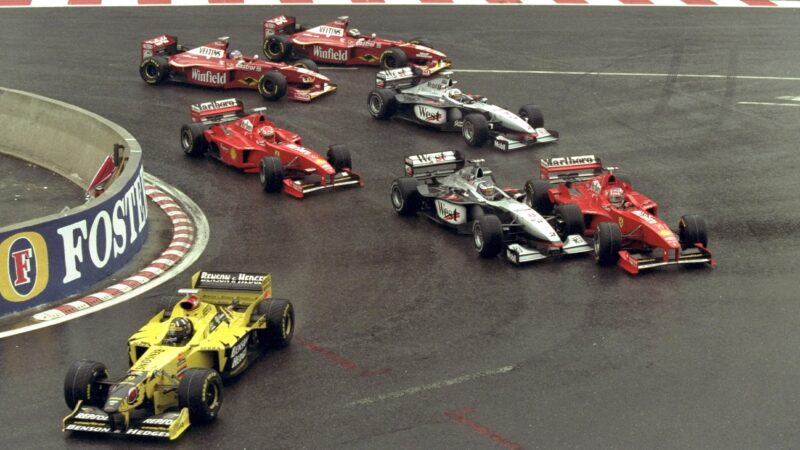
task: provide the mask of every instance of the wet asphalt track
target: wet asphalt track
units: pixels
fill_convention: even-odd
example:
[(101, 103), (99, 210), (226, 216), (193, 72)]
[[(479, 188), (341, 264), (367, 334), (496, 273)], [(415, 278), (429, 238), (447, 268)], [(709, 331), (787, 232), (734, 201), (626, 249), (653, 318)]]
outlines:
[[(292, 348), (261, 360), (226, 391), (222, 413), (215, 425), (190, 429), (175, 448), (494, 448), (516, 444), (529, 448), (788, 448), (800, 446), (800, 333), (797, 289), (798, 169), (797, 143), (800, 108), (739, 105), (739, 101), (782, 102), (775, 97), (800, 95), (800, 80), (733, 79), (733, 75), (791, 77), (800, 75), (799, 11), (713, 8), (493, 7), (288, 7), (150, 8), (3, 10), (0, 14), (0, 84), (69, 102), (102, 115), (129, 129), (143, 145), (146, 170), (182, 189), (204, 208), (211, 224), (212, 241), (196, 268), (272, 272), (276, 296), (293, 299), (300, 322)], [(340, 92), (309, 105), (284, 102), (267, 105), (272, 119), (301, 133), (309, 147), (323, 149), (330, 143), (347, 143), (367, 187), (296, 200), (286, 196), (264, 196), (256, 180), (208, 160), (188, 160), (178, 148), (178, 128), (189, 118), (188, 105), (229, 94), (181, 86), (148, 87), (137, 76), (138, 41), (167, 31), (197, 45), (223, 34), (246, 53), (258, 52), (261, 18), (291, 12), (310, 25), (347, 13), (356, 27), (394, 37), (427, 36), (462, 68), (672, 74), (664, 77), (459, 74), (460, 86), (513, 109), (532, 100), (541, 105), (548, 126), (563, 133), (560, 144), (510, 154), (465, 148), (460, 138), (394, 122), (382, 123), (369, 118), (364, 101), (373, 81), (373, 70), (327, 72), (340, 85)], [(669, 224), (685, 213), (705, 213), (719, 267), (715, 270), (665, 269), (633, 277), (613, 268), (600, 270), (588, 256), (518, 268), (504, 262), (478, 260), (469, 239), (420, 220), (403, 220), (390, 209), (387, 187), (401, 173), (404, 154), (445, 148), (464, 149), (470, 157), (485, 157), (501, 182), (519, 186), (533, 173), (537, 157), (594, 153), (631, 175), (637, 188), (658, 201)], [(58, 428), (66, 411), (61, 392), (64, 371), (72, 360), (86, 356), (106, 363), (115, 375), (126, 369), (125, 339), (154, 313), (158, 299), (188, 285), (189, 272), (143, 298), (55, 327), (0, 341), (1, 448), (100, 448), (126, 445), (121, 440), (63, 435)], [(262, 104), (257, 92), (236, 93), (251, 107)], [(676, 74), (719, 74), (728, 78), (679, 78)], [(139, 440), (136, 447), (159, 446)]]

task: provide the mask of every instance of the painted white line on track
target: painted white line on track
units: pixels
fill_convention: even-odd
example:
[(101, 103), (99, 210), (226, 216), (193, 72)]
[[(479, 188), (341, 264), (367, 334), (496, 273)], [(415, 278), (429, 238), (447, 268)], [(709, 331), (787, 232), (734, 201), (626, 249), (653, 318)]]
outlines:
[(167, 184), (149, 173), (145, 173), (145, 181), (154, 185), (179, 200), (183, 207), (194, 221), (195, 230), (193, 247), (187, 252), (181, 260), (162, 275), (149, 281), (149, 282), (105, 302), (100, 303), (90, 308), (82, 309), (80, 311), (55, 318), (39, 323), (3, 332), (0, 332), (0, 339), (32, 331), (65, 322), (108, 308), (135, 298), (153, 289), (177, 276), (192, 265), (200, 256), (207, 246), (210, 235), (210, 228), (206, 217), (198, 205), (189, 197), (174, 187)]
[(745, 105), (751, 105), (770, 106), (774, 106), (795, 107), (800, 107), (800, 103), (779, 103), (761, 102), (757, 102), (741, 101), (736, 104)]
[(413, 387), (402, 390), (354, 401), (347, 404), (348, 407), (372, 404), (383, 400), (394, 399), (409, 395), (413, 395), (421, 392), (438, 389), (445, 387), (463, 383), (469, 381), (484, 377), (507, 373), (513, 370), (515, 366), (505, 366), (499, 368), (465, 375), (428, 384)]
[(800, 81), (800, 77), (757, 76), (739, 75), (703, 74), (671, 74), (667, 73), (603, 72), (565, 71), (529, 70), (504, 70), (482, 69), (453, 69), (452, 71), (458, 73), (521, 74), (546, 75), (570, 75), (583, 76), (638, 77), (664, 78), (668, 77), (681, 78), (733, 79), (752, 80)]

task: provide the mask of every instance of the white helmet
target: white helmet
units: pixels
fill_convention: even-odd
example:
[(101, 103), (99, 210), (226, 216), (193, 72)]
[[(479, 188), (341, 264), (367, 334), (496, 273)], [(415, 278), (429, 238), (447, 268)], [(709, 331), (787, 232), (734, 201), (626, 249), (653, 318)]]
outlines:
[(486, 198), (491, 198), (495, 195), (496, 191), (496, 188), (491, 183), (485, 182), (483, 182), (478, 185), (479, 192)]
[(242, 52), (238, 50), (234, 50), (229, 53), (229, 57), (232, 59), (242, 59), (243, 57)]
[(617, 207), (621, 206), (624, 200), (624, 192), (622, 188), (618, 187), (614, 187), (608, 190), (608, 199), (611, 204)]
[(261, 128), (260, 132), (261, 136), (267, 139), (271, 139), (274, 138), (275, 134), (274, 128), (271, 126), (265, 126)]
[(447, 96), (455, 100), (461, 100), (463, 95), (459, 88), (452, 88), (454, 89), (449, 89), (447, 92)]
[(361, 36), (359, 35), (361, 34), (360, 32), (357, 28), (350, 28), (348, 32), (350, 36), (355, 37)]

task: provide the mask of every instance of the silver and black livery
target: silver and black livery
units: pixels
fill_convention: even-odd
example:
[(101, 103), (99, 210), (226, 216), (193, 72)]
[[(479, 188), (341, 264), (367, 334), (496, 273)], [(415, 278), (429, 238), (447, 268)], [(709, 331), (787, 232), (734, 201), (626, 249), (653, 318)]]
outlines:
[(424, 79), (410, 67), (377, 72), (376, 89), (370, 92), (367, 103), (370, 114), (377, 119), (386, 119), (397, 117), (443, 131), (460, 132), (470, 146), (481, 147), (488, 141), (491, 145), (504, 151), (530, 147), (534, 145), (558, 140), (558, 133), (544, 128), (544, 120), (540, 109), (534, 105), (523, 105), (516, 114), (498, 106), (489, 103), (481, 96), (463, 93), (455, 87), (456, 81), (451, 79), (451, 72), (444, 72), (439, 76)]
[(491, 170), (481, 165), (483, 160), (465, 160), (458, 150), (408, 156), (405, 160), (406, 176), (394, 180), (391, 189), (391, 201), (396, 213), (405, 216), (414, 216), (419, 212), (436, 222), (455, 229), (460, 233), (473, 234), (475, 247), (481, 257), (492, 258), (502, 253), (513, 263), (524, 263), (544, 259), (551, 256), (583, 253), (593, 250), (581, 236), (584, 230), (583, 217), (576, 205), (560, 205), (553, 217), (547, 220), (521, 201), (526, 194), (516, 189), (497, 187)]

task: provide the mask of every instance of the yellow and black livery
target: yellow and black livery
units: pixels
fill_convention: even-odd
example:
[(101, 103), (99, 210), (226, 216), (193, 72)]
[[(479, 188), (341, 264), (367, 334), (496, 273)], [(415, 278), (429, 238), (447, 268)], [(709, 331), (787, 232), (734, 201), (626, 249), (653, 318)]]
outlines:
[(64, 384), (65, 401), (72, 412), (63, 419), (63, 431), (108, 433), (176, 439), (192, 424), (209, 423), (215, 419), (221, 408), (223, 381), (237, 376), (265, 350), (285, 347), (291, 342), (294, 326), (294, 310), (290, 301), (272, 298), (271, 276), (267, 274), (201, 271), (193, 275), (191, 289), (180, 289), (181, 297), (169, 302), (128, 340), (128, 353), (130, 368), (125, 376), (112, 379), (103, 363), (86, 360), (75, 361), (67, 372)]

